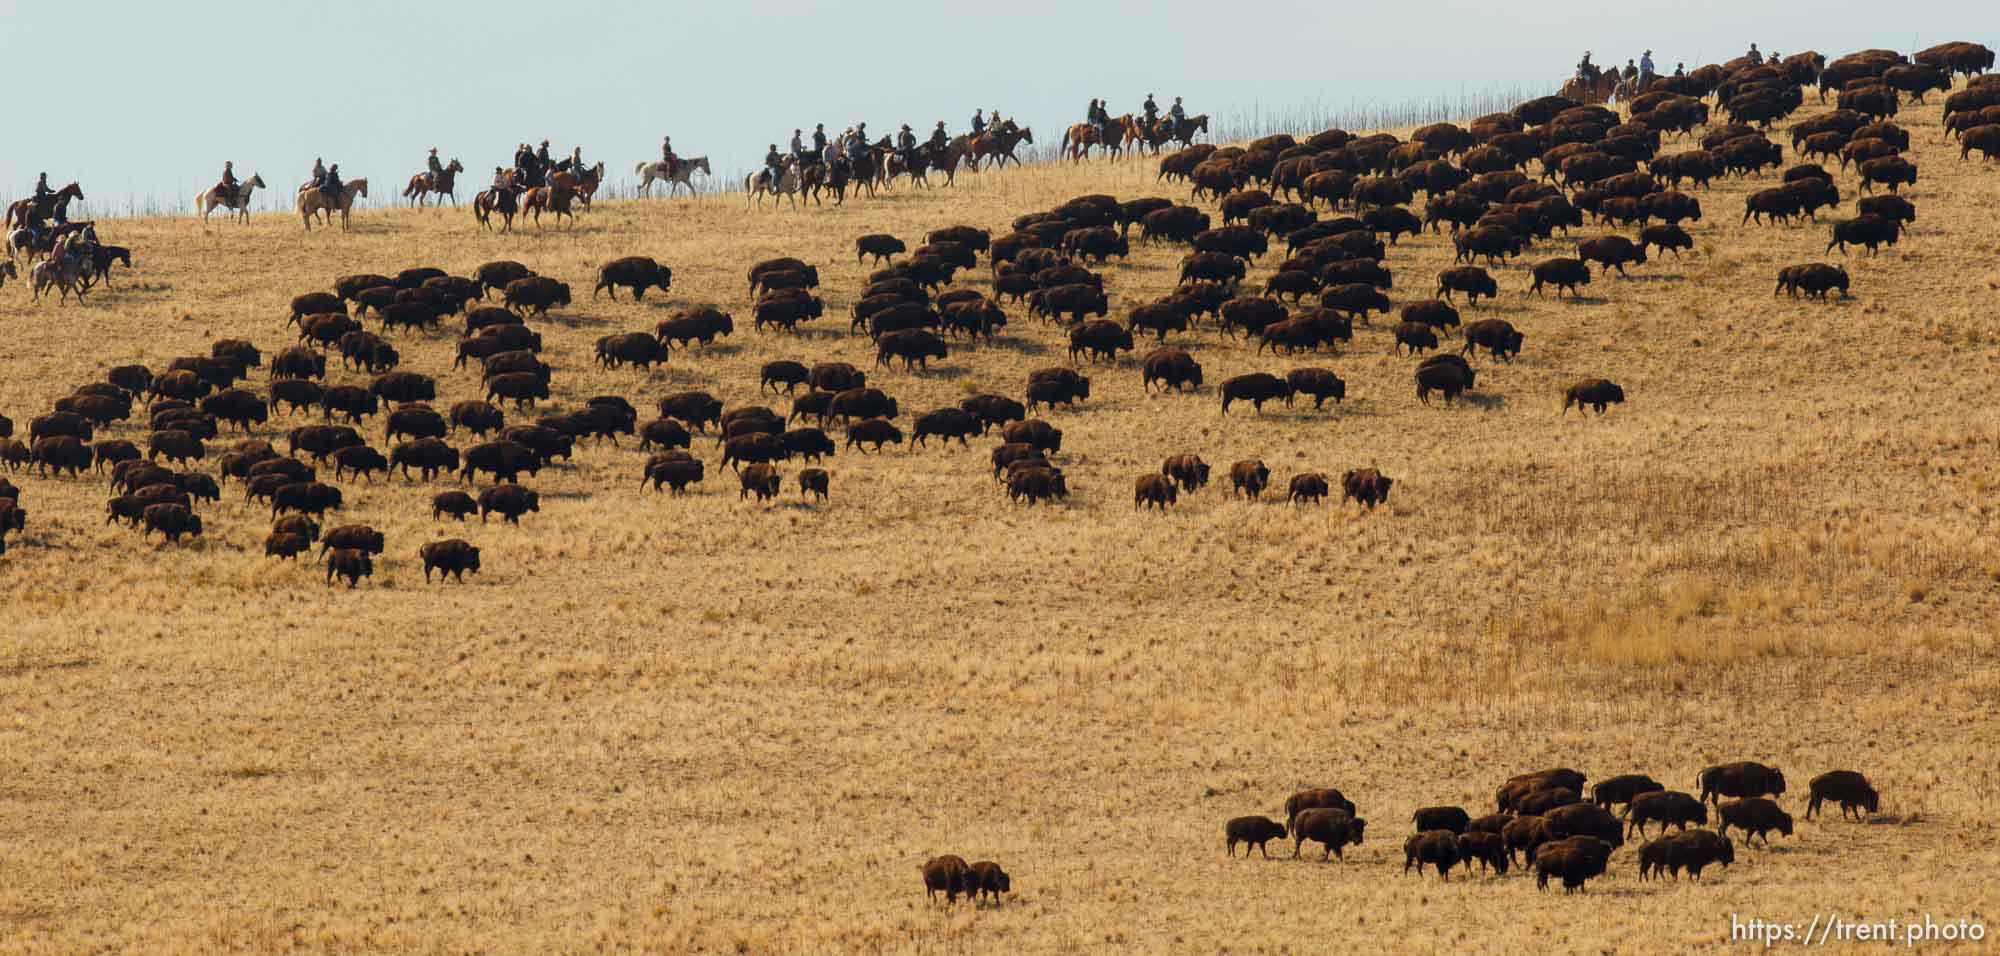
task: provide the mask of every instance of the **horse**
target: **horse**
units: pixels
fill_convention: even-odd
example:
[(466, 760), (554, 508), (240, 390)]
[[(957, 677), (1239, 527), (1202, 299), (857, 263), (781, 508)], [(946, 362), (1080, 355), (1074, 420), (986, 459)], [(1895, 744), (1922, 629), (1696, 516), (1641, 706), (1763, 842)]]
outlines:
[(46, 290), (53, 287), (60, 292), (59, 302), (65, 302), (72, 292), (78, 296), (80, 304), (84, 299), (85, 288), (81, 283), (83, 266), (79, 257), (71, 255), (50, 257), (38, 263), (32, 268), (33, 300), (37, 302)]
[(1017, 127), (1011, 119), (996, 128), (992, 128), (972, 141), (973, 156), (976, 162), (979, 157), (990, 157), (996, 166), (1003, 166), (1008, 159), (1020, 166), (1020, 161), (1014, 151), (1020, 143), (1033, 144), (1032, 127)]
[(1156, 156), (1162, 145), (1173, 138), (1169, 120), (1159, 118), (1149, 125), (1142, 120), (1127, 117), (1128, 123), (1120, 148), (1133, 150), (1148, 149)]
[(447, 196), (456, 206), (455, 185), (455, 175), (463, 171), (463, 166), (457, 158), (453, 158), (440, 173), (434, 174), (427, 171), (413, 175), (402, 195), (416, 205), (424, 206), (427, 193), (438, 193), (441, 204)]
[(604, 180), (605, 166), (601, 161), (593, 166), (580, 170), (571, 170), (575, 175), (576, 182), (575, 187), (579, 200), (585, 208), (589, 207), (596, 192)]
[(764, 195), (769, 192), (773, 197), (784, 196), (790, 200), (793, 208), (797, 208), (797, 195), (800, 183), (798, 171), (786, 157), (782, 162), (781, 177), (775, 185), (770, 182), (768, 170), (760, 170), (745, 176), (746, 207), (753, 198), (761, 209)]
[(809, 163), (800, 167), (799, 195), (810, 199), (815, 205), (823, 205), (819, 194), (828, 186), (829, 171), (826, 163)]
[(5, 283), (9, 279), (14, 279), (18, 280), (18, 272), (14, 262), (10, 259), (0, 263), (0, 288), (4, 288)]
[(1594, 81), (1587, 82), (1580, 78), (1573, 77), (1563, 84), (1559, 95), (1584, 105), (1596, 105), (1605, 103), (1614, 95), (1620, 82), (1620, 76), (1616, 70), (1607, 70), (1597, 75)]
[(501, 190), (487, 189), (476, 194), (473, 205), (474, 216), (481, 226), (490, 230), (490, 216), (497, 211), (503, 219), (502, 233), (510, 232), (512, 220), (519, 209), (518, 193), (521, 191), (511, 187)]
[(115, 263), (121, 263), (129, 270), (132, 266), (130, 250), (126, 247), (99, 244), (90, 249), (90, 258), (81, 276), (83, 288), (88, 289), (101, 279), (108, 289), (112, 287), (110, 281), (110, 267)]
[(70, 182), (45, 200), (38, 202), (32, 197), (16, 201), (8, 206), (3, 224), (8, 229), (28, 226), (30, 222), (53, 217), (60, 218), (58, 211), (66, 212), (67, 205), (72, 200), (82, 200), (84, 196), (77, 182)]
[(643, 177), (638, 190), (641, 196), (649, 196), (649, 187), (656, 180), (668, 183), (670, 196), (675, 195), (680, 187), (686, 186), (692, 194), (697, 192), (691, 181), (692, 174), (697, 171), (707, 175), (713, 175), (706, 155), (681, 159), (676, 169), (670, 174), (664, 161), (638, 164), (635, 173)]
[(1088, 157), (1091, 146), (1098, 144), (1100, 136), (1099, 127), (1094, 123), (1078, 123), (1067, 127), (1059, 148), (1062, 154), (1072, 162), (1079, 162)]
[(1170, 118), (1162, 121), (1167, 130), (1165, 139), (1177, 142), (1184, 148), (1192, 145), (1197, 133), (1206, 133), (1209, 128), (1209, 114), (1198, 114), (1187, 118), (1175, 125)]
[(206, 227), (210, 215), (215, 209), (226, 208), (236, 213), (235, 219), (244, 223), (248, 223), (251, 195), (257, 187), (269, 188), (259, 175), (255, 174), (240, 183), (233, 197), (220, 196), (220, 184), (197, 195), (194, 201), (196, 213)]
[(306, 230), (310, 231), (314, 213), (319, 213), (325, 217), (325, 221), (330, 222), (330, 211), (336, 209), (341, 213), (343, 230), (348, 229), (352, 205), (357, 196), (367, 197), (368, 182), (365, 178), (348, 181), (342, 186), (341, 195), (337, 201), (328, 199), (323, 191), (313, 186), (302, 187), (296, 197), (296, 206)]
[(32, 265), (36, 260), (51, 253), (56, 242), (63, 236), (88, 229), (94, 224), (93, 220), (59, 225), (38, 234), (34, 231), (24, 227), (13, 231), (7, 236), (6, 251), (11, 262), (17, 251), (26, 254), (27, 262)]
[(540, 228), (539, 217), (544, 210), (551, 212), (559, 225), (564, 217), (568, 217), (573, 228), (576, 216), (570, 204), (576, 198), (575, 177), (563, 171), (550, 177), (554, 185), (530, 188), (523, 198), (521, 204), (522, 212), (531, 213), (537, 228)]

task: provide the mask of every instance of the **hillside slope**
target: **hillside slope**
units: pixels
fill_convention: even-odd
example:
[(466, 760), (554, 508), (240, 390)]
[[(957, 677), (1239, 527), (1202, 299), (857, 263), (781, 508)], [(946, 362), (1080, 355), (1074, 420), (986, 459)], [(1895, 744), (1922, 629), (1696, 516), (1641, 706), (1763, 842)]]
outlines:
[[(831, 503), (802, 504), (789, 463), (779, 504), (751, 504), (698, 437), (710, 477), (685, 499), (639, 492), (640, 451), (594, 443), (532, 481), (543, 506), (519, 525), (433, 523), (428, 501), (447, 482), (346, 481), (343, 521), (382, 529), (389, 548), (361, 588), (326, 587), (320, 566), (262, 557), (270, 515), (231, 484), (194, 545), (166, 546), (104, 521), (104, 482), (12, 475), (32, 522), (0, 558), (0, 694), (0, 949), (530, 951), (1324, 950), (1658, 951), (1729, 942), (1731, 913), (1804, 921), (1828, 907), (1863, 919), (1991, 913), (1991, 793), (2000, 571), (1995, 525), (2000, 174), (1940, 143), (1936, 106), (1909, 110), (1920, 221), (1893, 250), (1845, 256), (1855, 297), (1826, 304), (1771, 295), (1779, 267), (1823, 258), (1825, 225), (1739, 226), (1743, 197), (1773, 178), (1721, 180), (1704, 193), (1694, 252), (1595, 280), (1582, 300), (1525, 297), (1527, 264), (1570, 248), (1559, 240), (1495, 271), (1503, 291), (1465, 316), (1508, 318), (1528, 335), (1518, 361), (1481, 360), (1476, 402), (1421, 406), (1381, 316), (1336, 355), (1275, 357), (1206, 328), (1178, 337), (1207, 367), (1200, 394), (1146, 394), (1133, 354), (1095, 370), (1090, 400), (1053, 414), (1074, 496), (1053, 508), (1013, 506), (990, 477), (986, 442), (833, 458)], [(114, 365), (205, 353), (216, 337), (287, 345), (286, 302), (343, 274), (515, 259), (573, 284), (579, 301), (541, 322), (560, 410), (615, 392), (643, 410), (671, 390), (706, 387), (732, 405), (758, 402), (757, 369), (771, 359), (875, 361), (845, 318), (869, 268), (854, 264), (852, 238), (963, 223), (994, 228), (1082, 193), (1185, 198), (1147, 160), (964, 174), (957, 185), (796, 212), (746, 209), (739, 197), (605, 204), (571, 228), (489, 235), (463, 210), (367, 213), (349, 231), (304, 232), (286, 215), (202, 230), (188, 219), (106, 223), (104, 239), (134, 248), (136, 268), (82, 306), (31, 305), (23, 288), (0, 291), (0, 409), (19, 425)], [(1741, 758), (1781, 765), (1800, 814), (1808, 777), (1841, 766), (1865, 771), (1885, 792), (1870, 824), (1816, 820), (1699, 885), (1639, 883), (1629, 847), (1584, 897), (1538, 894), (1528, 878), (1401, 878), (1399, 848), (1415, 807), (1456, 803), (1481, 813), (1509, 774), (1564, 763), (1599, 778), (1636, 770), (1686, 788), (1702, 766)], [(1217, 466), (1261, 456), (1280, 489), (1293, 473), (1375, 466), (1398, 481), (1386, 509), (1240, 501), (1213, 484), (1161, 516), (1132, 510), (1132, 480), (1185, 450)], [(918, 372), (870, 371), (910, 415), (984, 390), (1018, 396), (1030, 370), (1064, 363), (1064, 333), (1011, 306), (1005, 335)], [(1215, 860), (1225, 818), (1280, 811), (1287, 793), (1338, 785), (1372, 825), (1343, 863)], [(702, 301), (734, 311), (737, 333), (649, 372), (597, 368), (591, 343)], [(751, 331), (743, 278), (750, 262), (784, 254), (819, 264), (830, 317), (796, 336)], [(1348, 382), (1345, 403), (1220, 413), (1215, 384), (1236, 373), (1328, 365)], [(916, 868), (945, 852), (1006, 863), (1017, 891), (999, 908), (926, 905)], [(1182, 249), (1139, 245), (1105, 270), (1114, 318), (1172, 288)], [(588, 297), (598, 263), (634, 253), (672, 265), (674, 288), (641, 304)], [(442, 403), (477, 396), (477, 371), (451, 369), (455, 333), (397, 334), (405, 368), (439, 376)], [(1449, 237), (1426, 233), (1391, 251), (1398, 303), (1423, 296), (1452, 257)], [(461, 534), (484, 548), (484, 571), (464, 586), (423, 583), (417, 546)], [(1617, 379), (1631, 400), (1602, 417), (1560, 414), (1562, 388), (1591, 375)], [(256, 434), (274, 438), (308, 418), (279, 416)]]

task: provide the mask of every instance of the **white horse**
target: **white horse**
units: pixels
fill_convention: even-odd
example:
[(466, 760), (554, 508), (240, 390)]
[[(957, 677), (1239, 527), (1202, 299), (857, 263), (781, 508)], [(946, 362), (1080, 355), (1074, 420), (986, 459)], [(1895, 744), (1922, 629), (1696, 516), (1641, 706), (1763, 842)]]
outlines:
[(692, 194), (697, 192), (689, 178), (697, 170), (706, 175), (713, 175), (706, 155), (681, 160), (677, 170), (670, 175), (664, 161), (638, 164), (635, 173), (644, 176), (638, 190), (641, 196), (649, 195), (649, 186), (656, 180), (669, 182), (670, 196), (676, 194), (680, 186), (686, 186)]
[(219, 186), (211, 188), (197, 195), (194, 202), (196, 212), (205, 227), (211, 214), (215, 209), (226, 208), (236, 212), (235, 218), (240, 222), (248, 223), (251, 196), (255, 188), (268, 188), (260, 175), (254, 174), (249, 179), (241, 182), (234, 201), (219, 195)]
[(320, 189), (310, 185), (301, 187), (296, 198), (296, 207), (303, 220), (306, 230), (310, 231), (314, 213), (320, 213), (330, 223), (330, 209), (336, 209), (341, 213), (343, 230), (349, 228), (349, 216), (356, 196), (366, 197), (368, 184), (365, 178), (351, 180), (343, 184), (341, 196), (337, 204), (328, 200)]
[(745, 176), (746, 208), (754, 198), (761, 209), (764, 196), (768, 193), (774, 197), (783, 196), (791, 201), (793, 208), (797, 209), (797, 195), (799, 191), (799, 176), (797, 168), (786, 158), (780, 181), (774, 185), (768, 181), (768, 170), (759, 170)]
[(83, 300), (86, 287), (82, 284), (83, 266), (80, 257), (72, 255), (53, 256), (35, 264), (31, 271), (34, 301), (39, 301), (43, 293), (53, 287), (61, 293), (59, 301), (66, 302), (69, 293), (77, 294), (80, 304)]

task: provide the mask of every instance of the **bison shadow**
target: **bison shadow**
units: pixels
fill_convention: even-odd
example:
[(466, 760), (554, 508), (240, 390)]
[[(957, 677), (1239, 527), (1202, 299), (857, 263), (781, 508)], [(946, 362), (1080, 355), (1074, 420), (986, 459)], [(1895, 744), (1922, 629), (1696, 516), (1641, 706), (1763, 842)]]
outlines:
[(568, 313), (564, 314), (548, 313), (542, 317), (552, 324), (568, 328), (607, 327), (614, 324), (611, 320)]
[(1499, 393), (1468, 392), (1461, 393), (1458, 400), (1472, 405), (1483, 411), (1493, 411), (1506, 408), (1509, 404), (1507, 396)]

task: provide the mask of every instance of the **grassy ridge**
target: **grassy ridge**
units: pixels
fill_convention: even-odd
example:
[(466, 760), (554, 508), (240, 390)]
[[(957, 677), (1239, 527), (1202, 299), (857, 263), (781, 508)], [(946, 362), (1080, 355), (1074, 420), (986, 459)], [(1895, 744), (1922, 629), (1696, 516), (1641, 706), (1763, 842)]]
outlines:
[[(987, 446), (835, 457), (830, 505), (805, 506), (792, 485), (778, 505), (744, 503), (708, 445), (709, 480), (682, 500), (638, 493), (639, 451), (596, 444), (532, 482), (544, 504), (519, 527), (433, 524), (429, 484), (345, 482), (348, 520), (384, 530), (390, 548), (361, 589), (325, 588), (320, 567), (263, 558), (269, 515), (230, 489), (198, 544), (165, 548), (103, 521), (103, 483), (13, 476), (32, 519), (0, 561), (0, 683), (13, 718), (0, 723), (0, 949), (563, 951), (1314, 950), (1673, 950), (1728, 941), (1729, 914), (1959, 917), (1992, 902), (1976, 875), (2000, 863), (1985, 824), (1993, 747), (1995, 548), (1995, 172), (1941, 145), (1934, 106), (1909, 112), (1921, 219), (1893, 251), (1846, 257), (1857, 297), (1826, 305), (1770, 296), (1778, 267), (1822, 258), (1824, 225), (1738, 227), (1742, 198), (1769, 181), (1731, 179), (1704, 193), (1695, 253), (1594, 281), (1580, 303), (1523, 297), (1530, 262), (1567, 249), (1555, 242), (1500, 270), (1501, 298), (1466, 315), (1506, 317), (1529, 336), (1514, 364), (1480, 363), (1480, 403), (1424, 409), (1380, 319), (1337, 355), (1275, 359), (1205, 329), (1181, 338), (1208, 370), (1199, 396), (1144, 394), (1134, 356), (1095, 371), (1091, 400), (1055, 414), (1075, 497), (1057, 508), (1014, 508), (988, 477)], [(559, 409), (614, 392), (646, 409), (665, 392), (700, 386), (735, 404), (757, 401), (757, 367), (774, 358), (874, 362), (868, 341), (846, 336), (846, 310), (862, 283), (852, 237), (964, 223), (992, 227), (1083, 193), (1174, 196), (1147, 161), (968, 174), (957, 186), (799, 212), (746, 209), (740, 197), (604, 204), (573, 229), (482, 234), (465, 211), (367, 212), (349, 232), (303, 232), (284, 214), (202, 231), (187, 218), (120, 222), (104, 238), (134, 247), (137, 269), (85, 306), (30, 305), (23, 289), (0, 291), (0, 409), (18, 424), (113, 365), (201, 353), (220, 336), (284, 345), (286, 301), (341, 274), (514, 258), (577, 286), (578, 304), (543, 323)], [(1806, 778), (1835, 766), (1865, 770), (1885, 792), (1874, 823), (1815, 823), (1699, 887), (1638, 883), (1629, 849), (1585, 898), (1539, 897), (1526, 879), (1399, 879), (1401, 837), (1418, 805), (1485, 806), (1506, 775), (1563, 762), (1601, 777), (1640, 770), (1683, 788), (1704, 764), (1747, 757), (1785, 768), (1800, 812)], [(1277, 488), (1297, 471), (1376, 466), (1399, 481), (1387, 509), (1295, 508), (1201, 491), (1161, 518), (1131, 510), (1132, 479), (1178, 451), (1267, 461)], [(1277, 809), (1294, 788), (1339, 785), (1374, 826), (1345, 864), (1220, 860), (1222, 820)], [(1005, 336), (916, 373), (871, 372), (910, 415), (985, 390), (1017, 395), (1031, 369), (1063, 362), (1064, 335), (1012, 308)], [(736, 312), (738, 333), (649, 373), (595, 367), (591, 342), (707, 300)], [(819, 263), (830, 317), (797, 337), (751, 332), (743, 281), (749, 263), (782, 254)], [(1332, 366), (1349, 384), (1339, 408), (1219, 415), (1214, 383), (1237, 373)], [(916, 866), (941, 851), (1005, 862), (1018, 892), (997, 910), (924, 906)], [(641, 304), (587, 298), (598, 262), (650, 254), (675, 268), (674, 291)], [(1171, 288), (1180, 252), (1162, 245), (1105, 270), (1115, 317)], [(486, 570), (466, 586), (423, 586), (416, 547), (459, 534), (483, 546)], [(477, 373), (451, 370), (452, 334), (394, 335), (406, 368), (439, 376), (442, 402), (473, 395)], [(1433, 233), (1391, 250), (1398, 302), (1425, 296), (1451, 245)], [(1602, 374), (1633, 399), (1603, 418), (1559, 414), (1563, 386)]]

